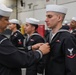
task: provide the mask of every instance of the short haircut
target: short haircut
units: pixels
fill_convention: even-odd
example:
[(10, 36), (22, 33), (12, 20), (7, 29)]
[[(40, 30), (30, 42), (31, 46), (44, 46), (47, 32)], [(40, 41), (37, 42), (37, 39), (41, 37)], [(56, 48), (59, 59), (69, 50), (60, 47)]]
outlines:
[(38, 27), (38, 25), (37, 24), (33, 24), (29, 23), (35, 27), (35, 31)]
[(62, 18), (62, 23), (64, 19), (66, 14), (57, 12), (53, 12), (57, 14), (57, 15), (61, 15), (63, 19)]

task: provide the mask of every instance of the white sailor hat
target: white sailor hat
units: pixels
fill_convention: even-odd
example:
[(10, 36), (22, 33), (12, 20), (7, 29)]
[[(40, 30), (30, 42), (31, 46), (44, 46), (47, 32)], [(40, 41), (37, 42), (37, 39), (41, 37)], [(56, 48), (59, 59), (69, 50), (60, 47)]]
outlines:
[(46, 11), (52, 11), (62, 13), (66, 14), (67, 10), (67, 8), (63, 6), (59, 5), (54, 5), (56, 4), (52, 5), (46, 5)]
[(26, 22), (29, 23), (38, 25), (40, 21), (34, 18), (26, 18)]
[(72, 20), (76, 21), (76, 17), (72, 17)]
[(11, 14), (13, 10), (12, 9), (7, 7), (3, 4), (0, 4), (0, 15), (2, 16), (9, 17)]
[(12, 23), (19, 24), (19, 21), (16, 19), (10, 19), (9, 22)]

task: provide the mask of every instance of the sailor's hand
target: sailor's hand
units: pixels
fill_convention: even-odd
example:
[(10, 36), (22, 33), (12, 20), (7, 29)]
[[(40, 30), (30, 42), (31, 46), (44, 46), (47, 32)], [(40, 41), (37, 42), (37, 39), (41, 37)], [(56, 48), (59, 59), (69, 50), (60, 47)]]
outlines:
[(46, 54), (50, 52), (50, 47), (49, 43), (44, 43), (46, 44), (41, 45), (39, 49), (43, 54)]
[(44, 44), (45, 43), (39, 43), (37, 44), (36, 44), (32, 46), (32, 50), (36, 50), (39, 49), (40, 46)]

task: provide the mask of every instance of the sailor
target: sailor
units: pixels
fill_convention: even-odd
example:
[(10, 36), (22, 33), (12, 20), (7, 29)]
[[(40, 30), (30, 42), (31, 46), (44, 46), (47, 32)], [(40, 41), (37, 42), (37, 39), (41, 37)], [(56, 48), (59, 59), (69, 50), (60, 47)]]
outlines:
[[(26, 43), (26, 47), (27, 53), (29, 50), (33, 50), (31, 48), (32, 45), (39, 43), (45, 43), (45, 41), (43, 37), (37, 32), (38, 24), (39, 26), (40, 21), (34, 18), (26, 18), (26, 22), (25, 31), (27, 35), (28, 33), (28, 37), (29, 36), (27, 41)], [(35, 75), (37, 75), (37, 73), (43, 74), (43, 72), (45, 64), (44, 59), (45, 61), (44, 56), (39, 62), (31, 66), (26, 69), (26, 75), (32, 75), (30, 74)]]
[(10, 40), (14, 46), (21, 50), (25, 50), (24, 49), (23, 43), (25, 38), (24, 39), (24, 35), (20, 32), (21, 25), (20, 27), (19, 20), (15, 19), (10, 19), (9, 21), (10, 25), (9, 23), (9, 28), (12, 32), (10, 38)]
[(75, 64), (76, 60), (76, 40), (73, 35), (70, 34), (69, 31), (63, 28), (62, 27), (62, 23), (64, 19), (67, 12), (67, 8), (63, 6), (59, 5), (52, 4), (54, 5), (46, 5), (46, 19), (45, 21), (48, 27), (48, 28), (52, 29), (52, 37), (50, 39), (51, 41), (49, 43), (51, 47), (51, 51), (48, 55), (46, 67), (45, 71), (45, 75), (76, 75), (76, 70), (75, 72), (76, 68), (76, 62)]
[(0, 75), (21, 75), (19, 71), (18, 72), (18, 68), (25, 67), (27, 67), (40, 60), (44, 54), (47, 54), (50, 50), (49, 51), (50, 48), (48, 44), (49, 43), (43, 44), (44, 43), (40, 44), (37, 44), (32, 46), (33, 49), (38, 49), (35, 51), (31, 51), (27, 53), (23, 51), (19, 50), (11, 43), (7, 37), (2, 34), (2, 33), (6, 28), (9, 24), (9, 18), (13, 10), (10, 8), (9, 8), (3, 4), (0, 4)]
[(75, 36), (76, 39), (76, 17), (72, 17), (70, 25), (71, 29), (71, 33)]

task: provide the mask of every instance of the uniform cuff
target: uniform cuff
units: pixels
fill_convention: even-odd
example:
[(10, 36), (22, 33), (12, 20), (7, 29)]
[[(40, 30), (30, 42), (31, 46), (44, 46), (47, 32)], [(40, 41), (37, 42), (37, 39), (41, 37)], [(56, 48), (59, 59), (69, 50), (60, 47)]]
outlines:
[(40, 57), (41, 59), (43, 56), (42, 52), (40, 50), (36, 50), (38, 53), (39, 51)]
[(32, 49), (32, 46), (29, 46), (27, 47), (29, 51), (30, 50)]

